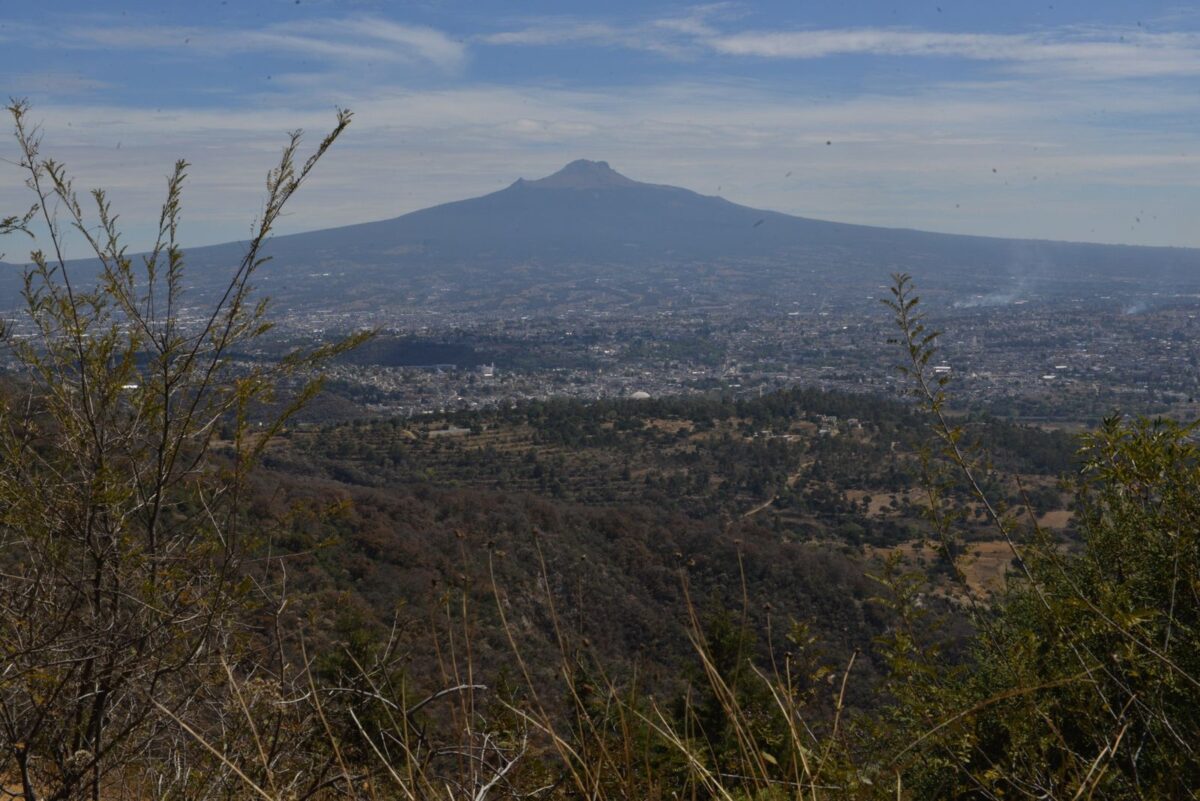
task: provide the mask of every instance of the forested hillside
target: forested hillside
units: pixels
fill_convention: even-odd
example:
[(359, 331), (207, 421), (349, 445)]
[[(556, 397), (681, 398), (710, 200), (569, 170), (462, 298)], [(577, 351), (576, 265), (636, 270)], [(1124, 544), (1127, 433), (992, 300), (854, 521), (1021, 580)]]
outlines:
[[(705, 615), (741, 608), (765, 650), (795, 622), (807, 623), (835, 661), (861, 648), (864, 674), (872, 672), (872, 641), (886, 628), (886, 615), (873, 598), (882, 553), (901, 545), (911, 562), (939, 570), (920, 487), (918, 449), (929, 435), (916, 410), (899, 402), (797, 389), (742, 402), (719, 397), (634, 401), (533, 403), (505, 411), (292, 428), (266, 453), (258, 513), (278, 517), (298, 503), (307, 508), (275, 545), (300, 555), (294, 586), (315, 594), (318, 609), (334, 596), (352, 624), (383, 629), (399, 602), (410, 620), (438, 621), (447, 589), (465, 590), (479, 619), (477, 653), (485, 664), (504, 665), (509, 647), (495, 618), (494, 591), (522, 612), (527, 657), (533, 664), (557, 658), (545, 595), (548, 589), (566, 628), (611, 667), (668, 677), (691, 660), (691, 646), (678, 622), (686, 617), (685, 586)], [(995, 443), (998, 471), (987, 486), (1021, 504), (1023, 496), (1058, 528), (1070, 525), (1056, 478), (1075, 469), (1073, 440), (1067, 436), (981, 419), (970, 428)], [(988, 593), (997, 589), (1010, 560), (977, 515), (967, 531), (979, 555), (971, 576)], [(973, 511), (966, 486), (954, 487), (956, 502)], [(854, 698), (869, 698), (868, 682), (856, 685)], [(958, 593), (943, 574), (942, 594)]]

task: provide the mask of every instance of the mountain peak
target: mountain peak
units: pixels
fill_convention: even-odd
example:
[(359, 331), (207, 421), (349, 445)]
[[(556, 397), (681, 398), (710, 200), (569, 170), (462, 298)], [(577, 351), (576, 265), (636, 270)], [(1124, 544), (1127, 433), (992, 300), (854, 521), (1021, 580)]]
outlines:
[(586, 159), (577, 159), (564, 166), (556, 175), (620, 175), (611, 168), (607, 161), (594, 161)]
[(571, 162), (555, 173), (545, 178), (529, 181), (523, 179), (517, 182), (520, 185), (532, 188), (560, 188), (583, 189), (609, 188), (623, 186), (634, 186), (638, 183), (612, 169), (606, 161), (593, 161), (585, 159), (579, 159)]

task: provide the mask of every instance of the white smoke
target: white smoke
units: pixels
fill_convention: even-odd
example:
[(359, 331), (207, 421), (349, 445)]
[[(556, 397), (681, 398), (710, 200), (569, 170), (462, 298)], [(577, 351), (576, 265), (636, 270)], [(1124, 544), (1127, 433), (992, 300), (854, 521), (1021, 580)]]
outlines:
[(1038, 242), (1017, 240), (1010, 244), (1011, 255), (1003, 270), (994, 271), (992, 283), (1000, 285), (990, 292), (975, 295), (958, 301), (953, 304), (953, 308), (971, 308), (1009, 305), (1019, 300), (1028, 300), (1038, 280), (1050, 274), (1054, 265)]

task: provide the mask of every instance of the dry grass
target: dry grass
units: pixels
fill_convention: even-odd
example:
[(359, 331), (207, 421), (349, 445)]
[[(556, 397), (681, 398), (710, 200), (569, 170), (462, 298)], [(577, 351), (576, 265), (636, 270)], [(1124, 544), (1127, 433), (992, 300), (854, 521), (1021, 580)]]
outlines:
[[(970, 542), (959, 565), (969, 589), (977, 598), (991, 598), (1004, 588), (1006, 576), (1012, 566), (1012, 551), (1007, 542), (1001, 539)], [(866, 557), (881, 560), (894, 553), (900, 556), (902, 566), (907, 570), (922, 571), (941, 558), (933, 544), (923, 540), (914, 540), (895, 546), (882, 548), (867, 546), (865, 552)], [(952, 597), (965, 597), (961, 587), (953, 582), (947, 581), (936, 589), (936, 593)]]
[(1061, 530), (1066, 529), (1070, 524), (1073, 519), (1073, 512), (1065, 510), (1054, 510), (1045, 513), (1038, 518), (1038, 525), (1044, 529)]
[(845, 490), (846, 499), (859, 504), (864, 498), (869, 496), (871, 500), (868, 506), (867, 515), (874, 517), (882, 517), (896, 514), (896, 510), (891, 507), (893, 500), (900, 509), (911, 503), (912, 499), (909, 492), (894, 493), (883, 490)]

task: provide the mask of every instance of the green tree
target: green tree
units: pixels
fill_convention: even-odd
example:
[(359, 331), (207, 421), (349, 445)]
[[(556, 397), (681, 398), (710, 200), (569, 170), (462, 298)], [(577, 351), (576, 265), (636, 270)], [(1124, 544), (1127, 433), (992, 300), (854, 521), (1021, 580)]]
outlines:
[[(1016, 568), (1002, 594), (990, 604), (977, 598), (970, 612), (975, 629), (966, 662), (957, 663), (900, 629), (888, 640), (897, 704), (892, 707), (894, 752), (881, 763), (898, 772), (913, 798), (975, 798), (1126, 799), (1195, 798), (1200, 792), (1200, 510), (1200, 450), (1195, 442), (1200, 425), (1113, 417), (1080, 441), (1083, 468), (1071, 486), (1080, 537), (1066, 541), (1038, 528), (1035, 515), (992, 503), (977, 477), (987, 461), (966, 446), (961, 428), (952, 426), (945, 411), (945, 382), (927, 372), (938, 335), (925, 329), (908, 276), (898, 276), (892, 304), (908, 359), (904, 369), (931, 419), (938, 448), (929, 461), (931, 517), (944, 542), (943, 554), (961, 577), (954, 518), (944, 510), (937, 459), (963, 475), (998, 531), (1010, 544)], [(917, 598), (908, 580), (891, 581), (903, 619), (911, 619)]]

